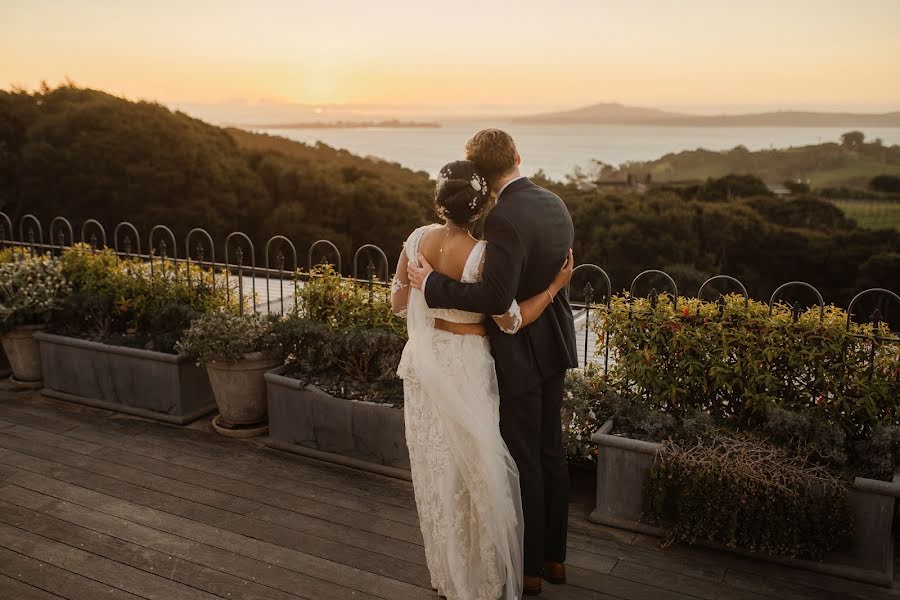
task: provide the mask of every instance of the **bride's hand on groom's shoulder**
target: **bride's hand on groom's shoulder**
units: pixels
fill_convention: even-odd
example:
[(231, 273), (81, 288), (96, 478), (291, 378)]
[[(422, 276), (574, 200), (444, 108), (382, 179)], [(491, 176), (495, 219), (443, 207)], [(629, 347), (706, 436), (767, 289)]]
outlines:
[(410, 286), (417, 289), (423, 289), (424, 283), (429, 274), (434, 270), (420, 251), (417, 256), (417, 261), (420, 266), (418, 266), (410, 262), (407, 267), (409, 282)]

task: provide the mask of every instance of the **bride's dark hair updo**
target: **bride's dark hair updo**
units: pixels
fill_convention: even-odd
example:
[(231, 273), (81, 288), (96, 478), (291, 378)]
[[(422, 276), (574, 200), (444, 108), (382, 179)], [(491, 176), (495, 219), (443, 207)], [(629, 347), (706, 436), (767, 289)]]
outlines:
[(472, 161), (462, 160), (449, 163), (440, 170), (435, 191), (435, 207), (439, 216), (456, 224), (463, 225), (472, 223), (481, 215), (490, 200), (490, 191), (486, 179), (476, 168)]

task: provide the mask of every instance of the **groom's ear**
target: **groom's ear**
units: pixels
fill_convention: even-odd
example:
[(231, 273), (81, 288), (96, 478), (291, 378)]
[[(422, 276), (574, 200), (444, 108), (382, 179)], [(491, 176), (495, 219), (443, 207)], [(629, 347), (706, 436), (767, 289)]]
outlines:
[(516, 166), (520, 166), (521, 164), (521, 158), (519, 153), (517, 151), (516, 154)]

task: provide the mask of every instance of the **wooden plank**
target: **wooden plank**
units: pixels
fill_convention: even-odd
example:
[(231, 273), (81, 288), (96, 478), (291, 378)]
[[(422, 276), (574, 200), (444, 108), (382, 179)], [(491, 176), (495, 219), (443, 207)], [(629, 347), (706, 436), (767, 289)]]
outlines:
[(36, 394), (26, 394), (13, 398), (0, 396), (0, 407), (6, 406), (26, 414), (76, 426), (105, 422), (108, 418), (119, 414), (109, 410), (96, 408), (49, 398)]
[(8, 451), (0, 449), (0, 487), (2, 487), (2, 483), (7, 477), (15, 472), (12, 468), (8, 467), (2, 463), (2, 456)]
[[(542, 593), (534, 598), (546, 600), (622, 600), (621, 598), (593, 590), (589, 590), (570, 585), (554, 585), (544, 581), (542, 587)], [(525, 598), (531, 598), (526, 596)]]
[(681, 591), (705, 600), (762, 600), (772, 597), (754, 592), (749, 592), (706, 580), (693, 578), (688, 576), (622, 560), (616, 566), (610, 574), (615, 577), (658, 587), (674, 591)]
[[(74, 548), (126, 565), (154, 576), (147, 582), (139, 582), (156, 585), (158, 576), (186, 586), (185, 597), (201, 597), (192, 595), (194, 588), (217, 597), (225, 598), (232, 596), (253, 600), (297, 600), (298, 596), (281, 592), (235, 576), (198, 565), (182, 558), (137, 545), (0, 500), (0, 522)], [(140, 595), (147, 595), (145, 591), (139, 590)]]
[[(121, 421), (116, 423), (114, 431), (130, 438), (132, 448), (138, 442), (177, 451), (183, 455), (200, 457), (226, 463), (232, 468), (244, 468), (258, 471), (262, 469), (271, 475), (303, 485), (311, 484), (374, 501), (415, 511), (411, 483), (390, 478), (267, 448), (262, 452), (247, 452), (248, 446), (256, 450), (260, 448), (251, 440), (224, 440), (217, 434), (186, 429), (158, 423)], [(107, 434), (106, 421), (101, 432)]]
[(11, 600), (59, 600), (61, 597), (2, 574), (0, 574), (0, 598), (5, 598)]
[(39, 561), (48, 563), (149, 600), (168, 600), (175, 598), (186, 600), (214, 600), (219, 597), (174, 582), (170, 580), (82, 550), (4, 523), (0, 523), (0, 544), (9, 549)]
[(194, 540), (215, 547), (232, 551), (253, 558), (263, 558), (269, 563), (313, 576), (319, 579), (361, 591), (389, 600), (417, 600), (424, 597), (431, 597), (430, 590), (322, 558), (247, 535), (231, 531), (226, 528), (203, 523), (159, 510), (136, 504), (74, 484), (30, 472), (21, 471), (10, 478), (11, 483), (39, 493), (100, 510), (105, 513)]
[(799, 584), (785, 579), (764, 577), (756, 574), (750, 574), (745, 572), (729, 570), (726, 574), (724, 583), (734, 588), (783, 600), (875, 600), (877, 587), (873, 586), (870, 592), (864, 595), (849, 593), (843, 590), (826, 589)]
[[(232, 578), (255, 582), (263, 592), (337, 600), (341, 598), (432, 598), (422, 564), (421, 543), (410, 484), (261, 448), (258, 440), (226, 440), (210, 433), (208, 423), (199, 422), (188, 430), (23, 394), (0, 393), (0, 500), (19, 509), (0, 520), (24, 519), (18, 523), (68, 547), (84, 543), (85, 548), (146, 572), (166, 556), (179, 561), (179, 574), (202, 573), (195, 583), (214, 594), (214, 583)], [(812, 598), (900, 599), (897, 592), (707, 549), (675, 547), (661, 551), (655, 538), (589, 523), (585, 506), (570, 507), (569, 586), (544, 585), (543, 599), (554, 600), (684, 598), (743, 600), (766, 597), (793, 600)], [(359, 552), (370, 542), (381, 556), (394, 561), (388, 570), (375, 573)], [(423, 569), (411, 583), (395, 570)], [(64, 578), (80, 576), (58, 568)]]
[(332, 464), (273, 450), (248, 454), (245, 446), (203, 432), (180, 429), (153, 423), (147, 423), (146, 431), (135, 436), (135, 440), (177, 448), (183, 451), (209, 458), (247, 465), (253, 468), (265, 468), (274, 474), (304, 483), (311, 477), (319, 479), (320, 483), (329, 482), (344, 491), (351, 491), (360, 496), (394, 504), (406, 508), (415, 510), (411, 483)]
[[(820, 573), (790, 567), (734, 554), (696, 546), (673, 545), (665, 550), (665, 554), (679, 560), (694, 560), (717, 564), (742, 581), (752, 582), (755, 578), (776, 581), (792, 582), (827, 592), (840, 592), (846, 594), (847, 598), (861, 597), (866, 598), (887, 598), (887, 589)], [(635, 546), (658, 548), (659, 539), (641, 534), (635, 540)], [(891, 593), (890, 597), (900, 597), (900, 590)], [(745, 574), (749, 577), (738, 577), (738, 574)]]
[(692, 600), (690, 595), (641, 582), (637, 582), (576, 567), (570, 565), (567, 569), (567, 581), (569, 585), (607, 594), (627, 600)]
[(71, 600), (126, 600), (141, 600), (141, 597), (66, 570), (57, 566), (40, 561), (8, 549), (0, 545), (0, 572), (10, 578), (30, 584), (52, 594)]
[(609, 574), (613, 569), (617, 563), (618, 559), (586, 552), (571, 548), (567, 548), (566, 564), (583, 569), (600, 573)]
[(617, 542), (607, 539), (596, 539), (576, 533), (570, 532), (568, 536), (568, 546), (583, 551), (657, 568), (717, 583), (721, 582), (724, 577), (726, 571), (725, 567), (708, 560), (702, 560), (692, 555), (688, 556), (675, 556), (657, 548), (653, 550)]
[(64, 423), (60, 421), (29, 414), (21, 409), (14, 406), (8, 403), (0, 403), (0, 418), (18, 425), (25, 425), (32, 428), (55, 433), (62, 433), (75, 427), (78, 425)]
[[(105, 461), (57, 449), (36, 447), (31, 441), (0, 435), (0, 446), (14, 451), (4, 460), (10, 465), (35, 472), (159, 510), (298, 550), (323, 558), (416, 585), (428, 585), (430, 578), (424, 565), (412, 563), (391, 555), (375, 553), (372, 548), (366, 549), (294, 530), (287, 530), (281, 526), (209, 505), (170, 495), (163, 490), (177, 486), (178, 482), (167, 479), (162, 483), (143, 482), (148, 487), (141, 487), (97, 473), (106, 470), (103, 465), (93, 465)], [(84, 470), (48, 460), (52, 458), (84, 465)], [(132, 472), (139, 480), (149, 476)], [(16, 447), (28, 452), (19, 452)]]
[(580, 534), (594, 538), (607, 539), (612, 540), (626, 544), (631, 544), (634, 540), (637, 534), (633, 532), (593, 523), (587, 520), (588, 515), (594, 507), (586, 506), (582, 504), (570, 504), (569, 511), (569, 532)]
[(245, 514), (257, 508), (259, 503), (239, 498), (195, 485), (174, 480), (135, 470), (105, 461), (59, 448), (50, 447), (40, 442), (13, 436), (8, 436), (0, 429), (0, 447), (37, 457), (59, 464), (82, 469), (112, 479), (152, 490), (164, 490), (166, 494), (191, 500), (198, 503), (217, 507), (239, 514)]
[[(94, 442), (147, 457), (245, 483), (251, 483), (261, 488), (313, 501), (311, 505), (325, 505), (338, 509), (344, 509), (365, 515), (365, 519), (375, 526), (383, 520), (393, 521), (409, 526), (413, 531), (418, 532), (418, 520), (415, 510), (382, 503), (378, 499), (360, 497), (342, 489), (319, 485), (320, 481), (314, 477), (309, 477), (302, 483), (266, 471), (264, 467), (231, 463), (185, 453), (178, 449), (152, 444), (135, 444), (132, 437), (94, 428), (83, 427), (70, 431), (65, 435)], [(387, 536), (391, 533), (374, 530)], [(392, 535), (401, 539), (409, 539), (402, 536)], [(421, 542), (420, 531), (417, 536)]]
[(28, 439), (39, 442), (48, 446), (60, 448), (73, 452), (85, 454), (90, 454), (104, 448), (101, 445), (49, 432), (36, 429), (22, 425), (13, 425), (15, 426), (3, 429), (3, 434)]
[(200, 565), (262, 584), (266, 586), (313, 600), (342, 600), (351, 595), (358, 600), (376, 600), (376, 597), (333, 584), (253, 558), (211, 546), (96, 510), (41, 494), (14, 485), (10, 485), (0, 491), (0, 499), (77, 525), (174, 556), (183, 558)]
[(414, 553), (416, 557), (413, 562), (424, 560), (421, 549), (422, 542), (420, 528), (377, 518), (355, 511), (351, 511), (261, 487), (248, 483), (146, 457), (118, 448), (105, 448), (91, 454), (98, 458), (128, 467), (139, 472), (147, 472), (184, 482), (191, 482), (202, 487), (257, 502), (261, 505), (245, 514), (256, 518), (286, 524), (290, 521), (290, 527), (332, 539), (343, 540), (350, 544), (373, 549), (384, 547), (377, 552), (404, 557), (407, 553)]

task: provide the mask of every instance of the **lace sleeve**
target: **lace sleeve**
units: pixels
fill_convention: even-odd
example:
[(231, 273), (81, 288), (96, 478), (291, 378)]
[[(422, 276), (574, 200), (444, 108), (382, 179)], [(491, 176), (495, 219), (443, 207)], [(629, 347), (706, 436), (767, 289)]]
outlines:
[(391, 282), (391, 302), (393, 315), (406, 319), (409, 294), (410, 292), (407, 267), (411, 260), (416, 265), (416, 257), (421, 239), (428, 230), (437, 225), (427, 225), (418, 228), (412, 232), (403, 246), (395, 274)]
[(406, 318), (409, 295), (409, 284), (407, 266), (408, 265), (407, 244), (405, 244), (399, 259), (396, 272), (391, 282), (390, 290), (391, 294), (391, 308), (394, 315), (402, 318)]
[(523, 319), (520, 307), (517, 301), (513, 300), (512, 304), (506, 313), (502, 315), (493, 315), (492, 317), (500, 329), (507, 334), (516, 334), (521, 327)]
[[(516, 334), (523, 324), (523, 319), (521, 310), (519, 305), (514, 299), (505, 314), (499, 315), (491, 315), (495, 322), (504, 333), (511, 334)], [(464, 270), (463, 278), (471, 277), (476, 281), (480, 281), (484, 268), (486, 252), (486, 243), (482, 242), (473, 252), (471, 257)], [(469, 272), (470, 268), (474, 269), (474, 273)]]

